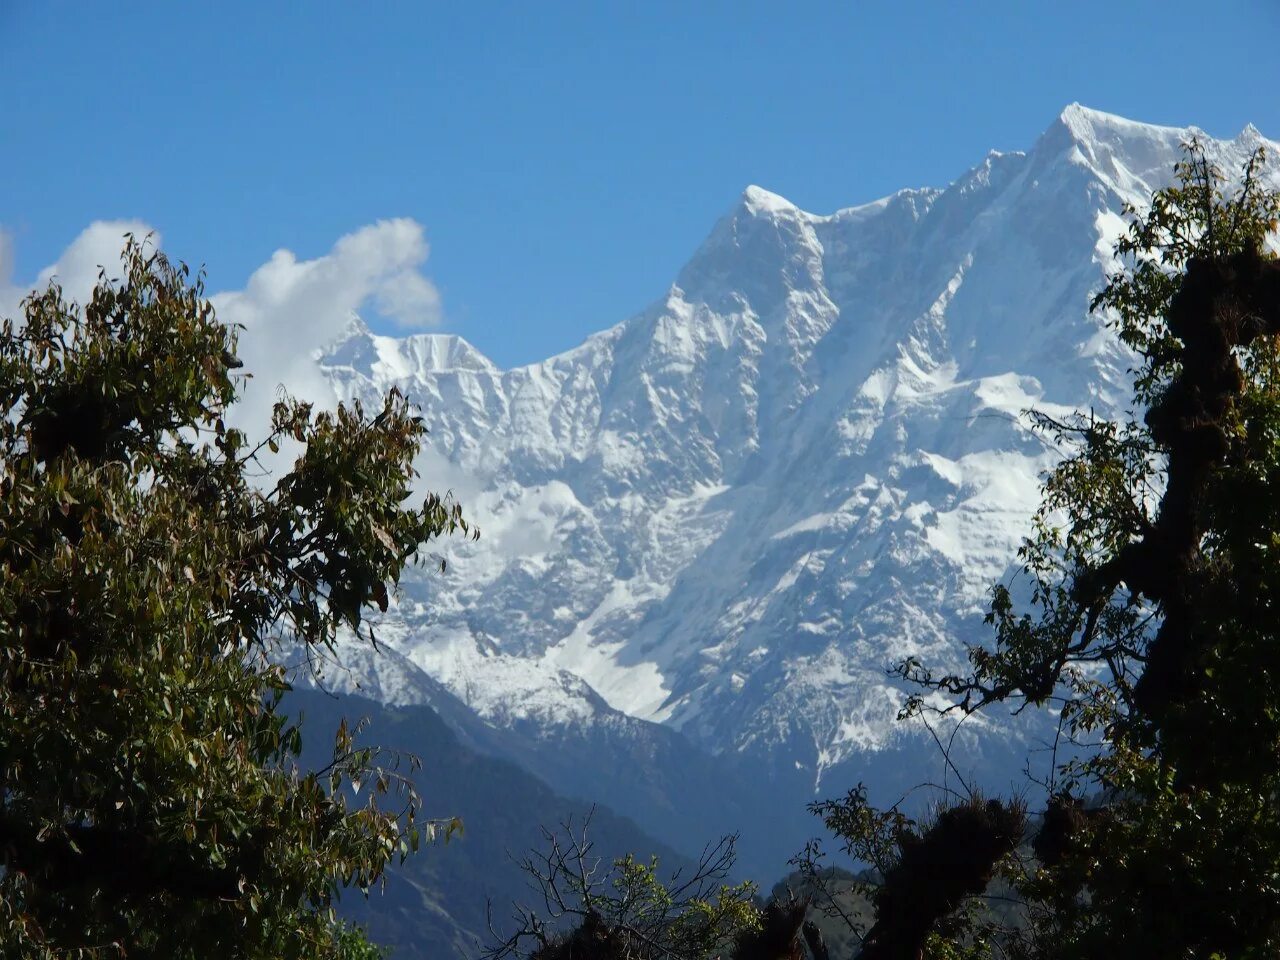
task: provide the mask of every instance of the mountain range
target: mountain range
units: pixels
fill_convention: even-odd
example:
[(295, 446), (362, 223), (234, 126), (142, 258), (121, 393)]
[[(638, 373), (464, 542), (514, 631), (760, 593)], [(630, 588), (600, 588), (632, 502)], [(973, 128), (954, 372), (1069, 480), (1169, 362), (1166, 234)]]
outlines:
[[(569, 796), (602, 801), (678, 851), (694, 851), (720, 831), (743, 830), (743, 870), (768, 883), (815, 828), (803, 804), (865, 781), (884, 799), (948, 770), (928, 729), (896, 719), (905, 694), (886, 669), (909, 655), (938, 668), (961, 666), (965, 643), (987, 637), (982, 620), (992, 583), (1013, 576), (1015, 553), (1038, 501), (1040, 476), (1063, 453), (1030, 428), (1024, 412), (1088, 409), (1112, 418), (1129, 409), (1131, 356), (1088, 302), (1118, 264), (1111, 248), (1125, 226), (1125, 209), (1170, 180), (1183, 140), (1198, 134), (1223, 170), (1234, 171), (1264, 139), (1250, 126), (1232, 141), (1207, 139), (1197, 131), (1148, 125), (1070, 105), (1026, 152), (991, 153), (945, 188), (918, 188), (822, 216), (757, 186), (748, 187), (653, 306), (565, 353), (504, 371), (457, 335), (378, 336), (355, 317), (345, 335), (315, 353), (338, 398), (371, 403), (394, 386), (419, 405), (430, 435), (420, 466), (424, 489), (452, 490), (482, 532), (479, 541), (438, 543), (448, 568), (414, 570), (377, 628), (386, 656), (347, 645), (319, 683), (396, 707), (429, 705), (480, 749), (523, 766)], [(953, 752), (957, 770), (1000, 788), (1016, 778), (1053, 720), (968, 719)]]

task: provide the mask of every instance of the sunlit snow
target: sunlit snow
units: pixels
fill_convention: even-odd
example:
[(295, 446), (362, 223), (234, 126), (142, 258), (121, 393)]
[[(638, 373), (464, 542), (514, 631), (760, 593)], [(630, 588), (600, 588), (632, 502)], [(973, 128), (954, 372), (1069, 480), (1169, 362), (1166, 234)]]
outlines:
[[(963, 641), (985, 636), (980, 617), (991, 583), (1006, 573), (1038, 500), (1039, 476), (1060, 454), (1029, 430), (1023, 411), (1088, 408), (1110, 416), (1127, 406), (1130, 357), (1087, 304), (1110, 268), (1124, 203), (1139, 202), (1168, 177), (1186, 131), (1139, 124), (1072, 105), (1027, 153), (993, 153), (944, 190), (911, 190), (827, 216), (809, 214), (762, 188), (750, 186), (652, 308), (543, 363), (502, 372), (459, 337), (435, 334), (392, 340), (355, 325), (320, 358), (340, 397), (373, 397), (396, 385), (420, 403), (430, 434), (422, 484), (443, 482), (460, 493), (483, 534), (477, 543), (442, 543), (449, 570), (410, 576), (385, 634), (392, 647), (492, 723), (585, 724), (612, 710), (677, 726), (712, 751), (777, 750), (779, 766), (821, 772), (906, 734), (894, 721), (903, 694), (886, 679), (885, 666), (910, 654), (942, 666), (960, 663)], [(1235, 141), (1209, 145), (1225, 167), (1234, 169), (1260, 138), (1248, 130)], [(404, 696), (387, 676), (383, 697)]]

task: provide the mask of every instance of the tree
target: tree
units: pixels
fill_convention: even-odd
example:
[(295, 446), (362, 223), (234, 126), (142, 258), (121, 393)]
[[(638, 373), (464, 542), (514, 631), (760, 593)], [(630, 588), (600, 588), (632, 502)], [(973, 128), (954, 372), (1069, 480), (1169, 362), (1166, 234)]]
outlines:
[[(336, 734), (332, 763), (321, 772), (298, 769), (300, 730), (280, 710), (286, 675), (266, 657), (277, 639), (323, 649), (344, 629), (370, 634), (361, 613), (373, 604), (385, 609), (401, 571), (428, 540), (467, 527), (456, 504), (431, 494), (419, 508), (406, 505), (424, 427), (396, 392), (370, 418), (356, 405), (325, 413), (286, 397), (275, 405), (268, 434), (255, 445), (224, 420), (237, 395), (236, 331), (217, 321), (199, 276), (129, 236), (117, 281), (102, 273), (87, 306), (68, 303), (55, 283), (23, 302), (24, 319), (0, 326), (0, 884), (0, 937), (8, 957), (308, 957), (333, 955), (361, 938), (336, 923), (331, 906), (342, 887), (369, 888), (435, 824), (419, 819), (419, 799), (396, 770), (355, 744), (345, 723)], [(284, 443), (297, 444), (297, 461), (271, 482), (264, 456)]]
[[(1280, 264), (1266, 245), (1280, 218), (1280, 196), (1262, 186), (1262, 150), (1253, 155), (1232, 189), (1198, 143), (1191, 142), (1172, 187), (1156, 192), (1147, 211), (1130, 210), (1132, 225), (1116, 246), (1127, 265), (1093, 300), (1140, 361), (1134, 372), (1138, 412), (1116, 422), (1083, 414), (1064, 420), (1032, 413), (1034, 424), (1070, 452), (1045, 479), (1043, 504), (1020, 554), (1032, 611), (1020, 611), (1009, 584), (996, 585), (988, 617), (995, 643), (969, 648), (970, 672), (937, 676), (917, 661), (905, 661), (897, 672), (928, 690), (948, 694), (964, 714), (997, 703), (1055, 707), (1062, 732), (1078, 749), (1054, 753), (1048, 801), (1025, 855), (987, 849), (966, 859), (966, 871), (1002, 873), (1021, 901), (1018, 921), (984, 946), (1016, 957), (1262, 957), (1280, 951), (1280, 823), (1273, 810), (1280, 793), (1280, 366)], [(820, 811), (848, 842), (902, 842), (886, 831), (886, 815), (859, 807), (857, 794)], [(908, 905), (906, 912), (931, 940), (925, 954), (890, 950), (885, 956), (942, 955), (976, 945), (972, 927), (955, 937), (937, 937), (945, 919)], [(927, 709), (919, 694), (908, 703), (907, 714)], [(936, 857), (920, 869), (941, 869)]]
[(812, 803), (810, 809), (842, 844), (844, 855), (868, 867), (861, 874), (839, 873), (825, 862), (827, 854), (820, 840), (811, 840), (803, 853), (793, 858), (809, 901), (840, 940), (854, 940), (862, 960), (919, 960), (964, 960), (982, 958), (1003, 932), (1002, 918), (983, 901), (993, 881), (1006, 869), (1026, 829), (1026, 807), (1022, 802), (986, 799), (974, 791), (963, 797), (944, 790), (943, 799), (922, 824), (898, 809), (878, 810), (868, 802), (866, 789), (860, 784), (841, 798)]
[(749, 882), (733, 885), (726, 881), (734, 862), (735, 837), (729, 835), (705, 849), (695, 867), (661, 880), (656, 858), (644, 863), (631, 855), (614, 860), (607, 870), (593, 850), (586, 823), (576, 830), (572, 822), (565, 822), (560, 833), (543, 829), (547, 850), (532, 853), (520, 862), (537, 897), (534, 906), (515, 904), (515, 931), (500, 935), (490, 921), (492, 940), (485, 960), (711, 960), (725, 956), (738, 960), (799, 960), (803, 950), (799, 938), (806, 937), (821, 959), (826, 960), (825, 949), (815, 929), (805, 929), (806, 902), (774, 902), (762, 909), (754, 902), (755, 886)]

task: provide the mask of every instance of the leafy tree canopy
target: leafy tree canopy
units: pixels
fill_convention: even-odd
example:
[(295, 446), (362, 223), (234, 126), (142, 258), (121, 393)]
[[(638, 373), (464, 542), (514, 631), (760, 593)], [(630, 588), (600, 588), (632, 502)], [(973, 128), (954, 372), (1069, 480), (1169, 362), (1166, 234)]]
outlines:
[[(300, 730), (278, 710), (288, 682), (265, 654), (276, 639), (324, 648), (341, 630), (368, 631), (361, 613), (372, 605), (385, 609), (402, 568), (432, 538), (467, 527), (456, 504), (434, 495), (411, 507), (412, 462), (425, 430), (403, 397), (393, 392), (371, 417), (356, 404), (325, 413), (286, 397), (275, 405), (268, 434), (255, 444), (224, 419), (237, 396), (236, 331), (217, 321), (199, 277), (130, 236), (118, 280), (102, 274), (87, 306), (68, 303), (55, 283), (24, 301), (24, 316), (0, 326), (0, 868), (0, 939), (8, 957), (317, 957), (352, 951), (361, 937), (335, 923), (331, 905), (343, 886), (369, 887), (422, 837), (417, 796), (340, 727), (329, 767), (314, 773), (297, 768)], [(263, 455), (295, 443), (301, 454), (272, 483)]]

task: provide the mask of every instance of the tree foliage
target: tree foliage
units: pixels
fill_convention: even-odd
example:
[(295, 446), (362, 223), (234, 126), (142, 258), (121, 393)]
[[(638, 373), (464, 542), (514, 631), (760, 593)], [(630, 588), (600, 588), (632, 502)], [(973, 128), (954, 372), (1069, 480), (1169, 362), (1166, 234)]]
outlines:
[[(1091, 303), (1139, 358), (1133, 379), (1139, 411), (1115, 422), (1084, 413), (1064, 420), (1032, 413), (1034, 425), (1070, 452), (1045, 478), (1043, 504), (1020, 554), (1032, 609), (1023, 610), (1007, 583), (995, 587), (988, 617), (995, 643), (969, 648), (970, 672), (939, 676), (912, 659), (897, 672), (929, 691), (947, 693), (965, 713), (999, 702), (1054, 708), (1064, 736), (1083, 749), (1054, 754), (1049, 801), (1027, 846), (999, 868), (1020, 902), (1019, 917), (997, 937), (939, 936), (944, 920), (913, 911), (932, 939), (924, 956), (975, 947), (1026, 958), (1272, 956), (1280, 949), (1280, 822), (1273, 813), (1280, 786), (1280, 342), (1280, 266), (1267, 244), (1280, 220), (1280, 195), (1263, 188), (1261, 149), (1230, 186), (1199, 143), (1191, 142), (1171, 187), (1158, 191), (1116, 245), (1125, 265)], [(835, 832), (864, 845), (882, 836), (890, 815), (846, 803)], [(927, 709), (920, 694), (908, 704), (908, 714)], [(921, 871), (948, 869), (937, 857)]]
[[(55, 283), (24, 301), (22, 318), (0, 326), (0, 867), (0, 938), (9, 957), (293, 957), (334, 955), (347, 935), (334, 922), (331, 906), (342, 887), (370, 888), (393, 860), (419, 845), (419, 799), (372, 750), (356, 749), (346, 724), (338, 730), (329, 767), (307, 773), (295, 764), (301, 730), (279, 710), (287, 679), (265, 654), (279, 638), (323, 648), (343, 630), (368, 631), (361, 612), (386, 605), (402, 569), (429, 539), (467, 527), (456, 504), (431, 494), (418, 508), (407, 504), (424, 426), (395, 392), (372, 417), (354, 405), (323, 412), (286, 397), (275, 405), (268, 434), (255, 445), (225, 418), (237, 395), (236, 331), (217, 321), (199, 277), (130, 236), (118, 280), (102, 274), (87, 305), (68, 303)], [(263, 457), (284, 443), (300, 450), (293, 466), (272, 477)]]
[(885, 811), (870, 805), (865, 787), (859, 784), (842, 797), (809, 805), (831, 835), (839, 839), (845, 856), (868, 867), (860, 875), (840, 874), (829, 865), (822, 841), (814, 840), (793, 860), (812, 906), (845, 941), (853, 939), (863, 960), (929, 957), (933, 960), (974, 960), (983, 957), (1002, 929), (1001, 917), (983, 899), (994, 879), (1009, 872), (1026, 827), (1026, 808), (1021, 802), (986, 799), (976, 792), (962, 797), (944, 791), (944, 799), (919, 823), (896, 806)]
[[(532, 852), (520, 863), (536, 895), (533, 905), (514, 904), (515, 931), (505, 935), (497, 933), (491, 917), (492, 943), (485, 955), (488, 960), (567, 960), (590, 957), (596, 960), (706, 960), (726, 954), (740, 942), (755, 942), (765, 929), (751, 883), (731, 884), (726, 881), (734, 860), (734, 837), (726, 837), (704, 851), (695, 868), (662, 879), (656, 858), (644, 862), (629, 854), (606, 865), (594, 852), (587, 822), (577, 828), (567, 821), (557, 833), (544, 828), (545, 850)], [(790, 931), (793, 938), (800, 928), (798, 919)]]

